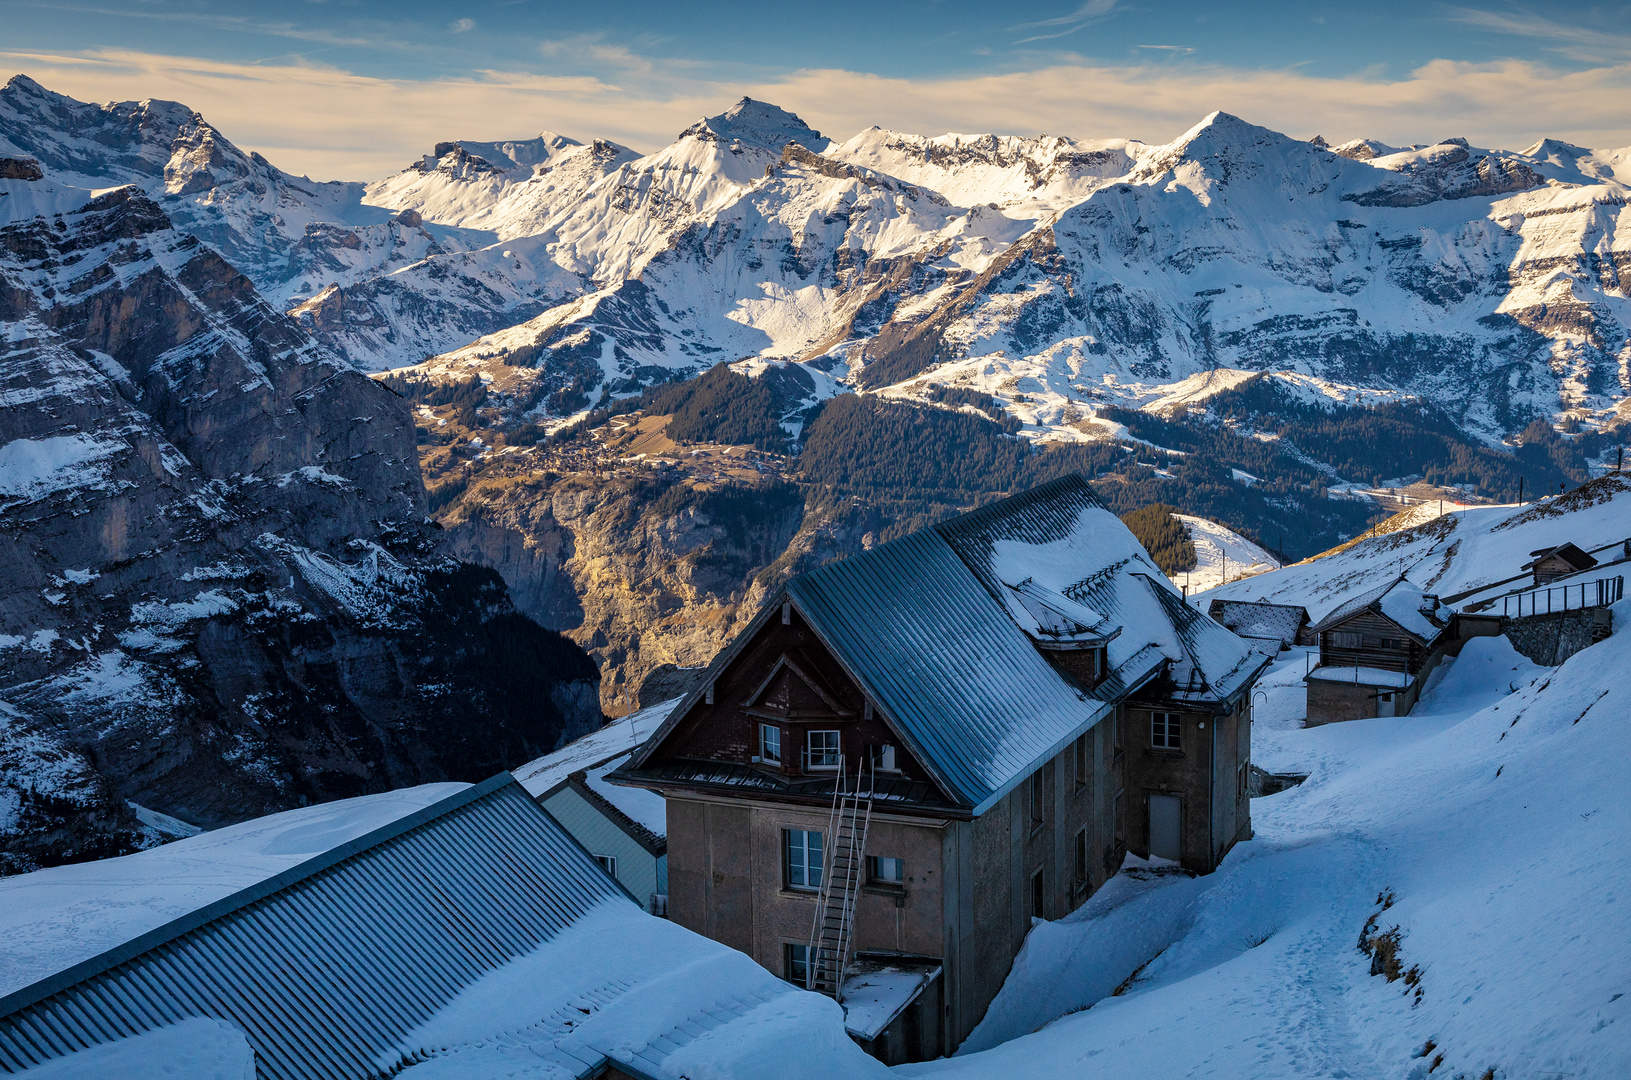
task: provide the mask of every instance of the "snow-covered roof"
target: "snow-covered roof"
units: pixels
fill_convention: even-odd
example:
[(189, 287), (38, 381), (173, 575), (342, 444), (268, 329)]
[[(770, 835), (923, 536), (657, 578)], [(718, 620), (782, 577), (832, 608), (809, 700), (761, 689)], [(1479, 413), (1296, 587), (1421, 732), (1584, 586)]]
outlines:
[(4, 996), (288, 870), (313, 857), (419, 811), (467, 788), (467, 784), (438, 783), (326, 803), (249, 820), (123, 857), (54, 867), (0, 879), (0, 996)]
[(646, 708), (619, 719), (551, 753), (512, 770), (512, 775), (535, 797), (542, 796), (565, 782), (571, 774), (600, 765), (615, 757), (623, 756), (637, 748), (656, 731), (681, 699), (675, 698)]
[[(640, 911), (509, 775), (501, 773), (125, 944), (0, 1000), (0, 1069), (10, 1072), (84, 1054), (85, 1074), (140, 1075), (157, 1052), (169, 1062), (227, 1061), (235, 1074), (277, 1078), (497, 1076), (516, 1074), (563, 1080), (614, 1069), (649, 1077), (749, 1075), (786, 1045), (821, 1047), (798, 1070), (804, 1076), (885, 1076), (884, 1069), (843, 1036), (841, 1011), (831, 999), (798, 991), (736, 951)], [(86, 912), (87, 924), (109, 912)]]
[(1393, 582), (1374, 588), (1351, 599), (1333, 611), (1312, 628), (1316, 632), (1322, 632), (1346, 621), (1366, 610), (1376, 611), (1425, 644), (1431, 643), (1447, 627), (1449, 610), (1438, 603), (1435, 595), (1430, 601), (1422, 589), (1401, 577)]
[(1413, 676), (1405, 672), (1366, 666), (1322, 665), (1313, 669), (1306, 675), (1305, 679), (1343, 683), (1372, 687), (1404, 688), (1409, 686), (1413, 680)]
[[(1073, 474), (790, 580), (784, 593), (901, 734), (908, 747), (950, 797), (978, 814), (1103, 717), (1133, 689), (1164, 673), (1160, 693), (1203, 705), (1226, 703), (1268, 661), (1207, 616), (1187, 607), (1123, 523), (1105, 508), (1082, 477)], [(1049, 664), (1039, 649), (1062, 643), (1105, 645), (1108, 677), (1088, 689)], [(734, 643), (715, 658), (708, 675), (635, 759), (633, 771), (649, 772), (647, 762), (669, 731), (784, 599), (778, 593)], [(673, 780), (676, 764), (654, 764)], [(688, 765), (684, 780), (692, 783), (700, 766)], [(724, 784), (727, 767), (708, 765)]]
[(1286, 605), (1255, 601), (1212, 599), (1207, 612), (1222, 625), (1243, 638), (1274, 639), (1287, 646), (1295, 644), (1301, 630), (1308, 620), (1307, 610), (1299, 605)]

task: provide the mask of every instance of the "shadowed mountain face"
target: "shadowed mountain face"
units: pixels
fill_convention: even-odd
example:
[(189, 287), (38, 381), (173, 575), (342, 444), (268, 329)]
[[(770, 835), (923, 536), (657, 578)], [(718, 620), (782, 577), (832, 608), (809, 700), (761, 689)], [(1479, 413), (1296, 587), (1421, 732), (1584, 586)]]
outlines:
[(0, 566), (0, 871), (108, 854), (155, 842), (167, 826), (150, 811), (208, 827), (306, 803), (439, 779), (478, 779), (551, 748), (598, 723), (595, 667), (575, 645), (516, 614), (498, 575), (451, 559), (425, 517), (410, 414), (400, 398), (331, 355), (259, 296), (251, 282), (134, 188), (127, 187), (0, 227)]

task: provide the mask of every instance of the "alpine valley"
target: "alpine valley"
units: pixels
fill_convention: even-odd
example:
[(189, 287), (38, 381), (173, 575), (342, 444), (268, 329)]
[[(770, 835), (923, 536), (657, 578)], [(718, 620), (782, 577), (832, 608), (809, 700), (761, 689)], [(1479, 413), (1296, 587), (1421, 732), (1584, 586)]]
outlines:
[[(370, 182), (313, 182), (240, 150), (196, 112), (172, 102), (79, 103), (17, 75), (0, 92), (0, 534), (8, 569), (0, 595), (0, 752), (23, 783), (0, 793), (0, 832), (14, 860), (47, 860), (139, 842), (163, 815), (210, 825), (382, 783), (475, 777), (497, 746), (517, 764), (599, 717), (618, 713), (666, 694), (716, 651), (784, 577), (1063, 472), (1084, 471), (1118, 513), (1159, 502), (1252, 538), (1278, 562), (1347, 540), (1411, 497), (1495, 501), (1581, 482), (1614, 463), (1631, 396), (1631, 153), (1543, 141), (1521, 151), (1478, 148), (1459, 138), (1408, 147), (1294, 138), (1215, 112), (1171, 143), (867, 131), (836, 141), (775, 106), (746, 98), (652, 153), (547, 132), (509, 142), (441, 141), (397, 174)], [(62, 823), (39, 851), (18, 847), (32, 814)], [(271, 715), (269, 696), (301, 707)]]

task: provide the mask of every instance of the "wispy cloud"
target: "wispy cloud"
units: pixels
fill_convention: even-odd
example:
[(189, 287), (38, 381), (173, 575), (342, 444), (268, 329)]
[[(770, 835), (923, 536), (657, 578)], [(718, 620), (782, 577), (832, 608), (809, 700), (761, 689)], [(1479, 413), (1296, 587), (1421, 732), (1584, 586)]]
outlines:
[(1192, 54), (1196, 51), (1193, 47), (1165, 44), (1143, 44), (1133, 46), (1134, 49), (1143, 50), (1153, 50), (1166, 51), (1184, 54)]
[(449, 24), (449, 30), (455, 34), (461, 34), (466, 33), (475, 28), (476, 24), (474, 20), (469, 18), (460, 18)]
[(1038, 29), (1055, 31), (1040, 33), (1019, 39), (1014, 44), (1023, 44), (1034, 41), (1055, 39), (1074, 33), (1091, 23), (1107, 16), (1117, 7), (1119, 0), (1086, 0), (1074, 12), (1054, 18), (1017, 24), (1009, 29), (1018, 30)]
[(1289, 69), (1247, 70), (1183, 61), (1103, 65), (1072, 59), (1033, 70), (939, 79), (893, 78), (846, 70), (726, 73), (691, 62), (677, 64), (612, 50), (598, 75), (481, 71), (450, 79), (386, 80), (308, 64), (256, 65), (112, 50), (74, 54), (0, 51), (0, 72), (21, 70), (52, 89), (93, 102), (157, 96), (186, 102), (243, 147), (258, 150), (283, 168), (327, 178), (372, 179), (395, 171), (442, 139), (515, 139), (547, 128), (580, 138), (604, 137), (647, 151), (658, 149), (697, 118), (721, 111), (744, 94), (794, 110), (813, 126), (840, 139), (874, 124), (909, 132), (1055, 133), (1086, 140), (1122, 137), (1167, 142), (1217, 108), (1298, 137), (1322, 134), (1334, 143), (1361, 136), (1404, 145), (1462, 135), (1479, 145), (1521, 148), (1546, 135), (1597, 148), (1631, 145), (1631, 120), (1622, 104), (1631, 93), (1631, 62), (1571, 71), (1520, 60), (1481, 64), (1437, 60), (1396, 79), (1377, 74), (1324, 78)]
[(1504, 13), (1464, 8), (1452, 8), (1449, 15), (1454, 21), (1541, 44), (1543, 48), (1572, 60), (1588, 63), (1610, 63), (1631, 58), (1631, 35), (1608, 32), (1597, 26), (1587, 26), (1559, 21), (1528, 10), (1514, 9)]

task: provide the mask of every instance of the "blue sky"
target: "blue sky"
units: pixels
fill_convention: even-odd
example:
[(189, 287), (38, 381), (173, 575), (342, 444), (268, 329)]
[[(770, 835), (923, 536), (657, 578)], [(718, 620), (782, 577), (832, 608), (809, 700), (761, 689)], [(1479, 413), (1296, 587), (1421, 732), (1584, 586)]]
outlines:
[(870, 124), (934, 133), (946, 129), (1168, 140), (1217, 107), (1295, 134), (1421, 141), (1457, 134), (1515, 148), (1545, 134), (1598, 145), (1631, 143), (1631, 5), (1400, 2), (1260, 3), (1079, 0), (1005, 5), (958, 0), (805, 4), (500, 0), (456, 4), (359, 0), (257, 4), (211, 0), (92, 0), (40, 3), (0, 0), (0, 72), (23, 71), (55, 89), (86, 99), (170, 97), (198, 108), (235, 140), (299, 171), (361, 177), (387, 172), (438, 139), (514, 137), (548, 127), (576, 137), (606, 136), (650, 151), (687, 124), (748, 92), (791, 108), (831, 135), (845, 137)]

